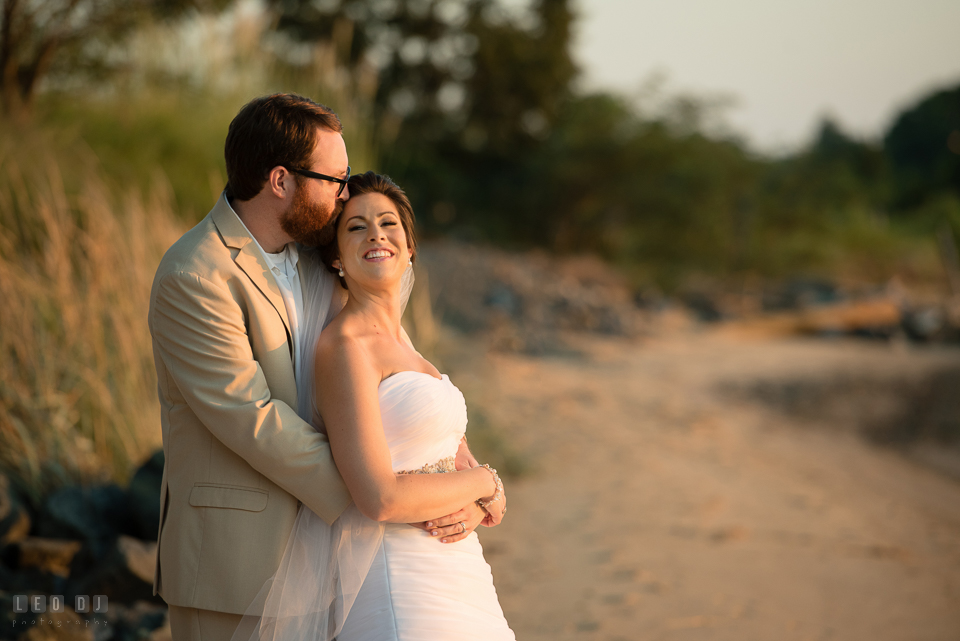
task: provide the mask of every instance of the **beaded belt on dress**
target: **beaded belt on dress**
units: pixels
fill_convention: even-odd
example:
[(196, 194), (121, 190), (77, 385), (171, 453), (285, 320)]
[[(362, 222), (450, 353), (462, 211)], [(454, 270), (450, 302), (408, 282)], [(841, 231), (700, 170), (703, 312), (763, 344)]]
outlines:
[(456, 472), (454, 455), (441, 459), (434, 463), (425, 465), (420, 468), (413, 470), (405, 470), (398, 473), (402, 474), (423, 474)]

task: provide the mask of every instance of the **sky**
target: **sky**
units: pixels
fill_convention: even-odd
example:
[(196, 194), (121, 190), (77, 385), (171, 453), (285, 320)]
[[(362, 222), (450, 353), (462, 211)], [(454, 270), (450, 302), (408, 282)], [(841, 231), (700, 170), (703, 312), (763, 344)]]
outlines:
[(832, 118), (847, 132), (861, 138), (879, 139), (899, 112), (935, 89), (960, 85), (960, 0), (575, 0), (580, 15), (573, 52), (583, 72), (581, 83), (585, 89), (611, 89), (634, 96), (655, 77), (662, 77), (663, 92), (733, 99), (724, 113), (724, 121), (756, 151), (785, 154), (811, 141), (824, 115)]

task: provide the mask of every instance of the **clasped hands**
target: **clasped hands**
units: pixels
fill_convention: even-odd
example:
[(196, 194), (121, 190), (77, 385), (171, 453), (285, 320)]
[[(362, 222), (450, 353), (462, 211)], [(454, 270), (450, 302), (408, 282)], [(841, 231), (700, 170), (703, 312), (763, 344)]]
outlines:
[[(501, 499), (488, 505), (486, 511), (474, 502), (455, 512), (437, 519), (409, 524), (428, 532), (442, 543), (451, 543), (464, 539), (479, 526), (492, 527), (497, 525), (501, 522), (506, 509), (506, 495), (504, 491)], [(455, 460), (456, 467), (458, 471), (477, 467), (479, 464), (468, 449), (465, 437), (461, 440)]]

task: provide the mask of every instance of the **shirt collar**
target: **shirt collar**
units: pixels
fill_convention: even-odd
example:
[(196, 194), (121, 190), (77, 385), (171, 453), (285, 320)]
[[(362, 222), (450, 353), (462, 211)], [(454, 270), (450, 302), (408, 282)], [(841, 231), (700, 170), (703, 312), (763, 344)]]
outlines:
[(295, 243), (291, 242), (285, 245), (283, 250), (276, 254), (271, 254), (265, 251), (259, 242), (246, 226), (243, 221), (236, 212), (227, 198), (225, 196), (226, 205), (236, 217), (259, 250), (269, 262), (277, 262), (284, 261), (290, 269), (291, 272), (296, 270), (299, 258), (299, 254)]

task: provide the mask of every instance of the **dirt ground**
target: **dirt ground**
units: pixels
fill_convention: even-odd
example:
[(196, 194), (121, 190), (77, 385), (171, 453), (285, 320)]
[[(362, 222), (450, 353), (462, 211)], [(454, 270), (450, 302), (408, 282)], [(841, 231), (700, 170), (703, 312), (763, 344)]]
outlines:
[[(509, 513), (503, 525), (480, 533), (506, 616), (519, 639), (683, 640), (772, 640), (911, 641), (960, 639), (960, 481), (934, 443), (908, 449), (883, 446), (864, 436), (864, 422), (911, 410), (895, 393), (897, 381), (914, 383), (935, 372), (960, 366), (960, 349), (853, 340), (747, 339), (723, 332), (698, 332), (639, 340), (569, 337), (567, 351), (547, 358), (487, 352), (471, 340), (444, 339), (441, 360), (475, 413), (480, 412), (531, 465), (531, 472), (508, 483)], [(790, 400), (795, 391), (835, 388), (797, 403)]]

